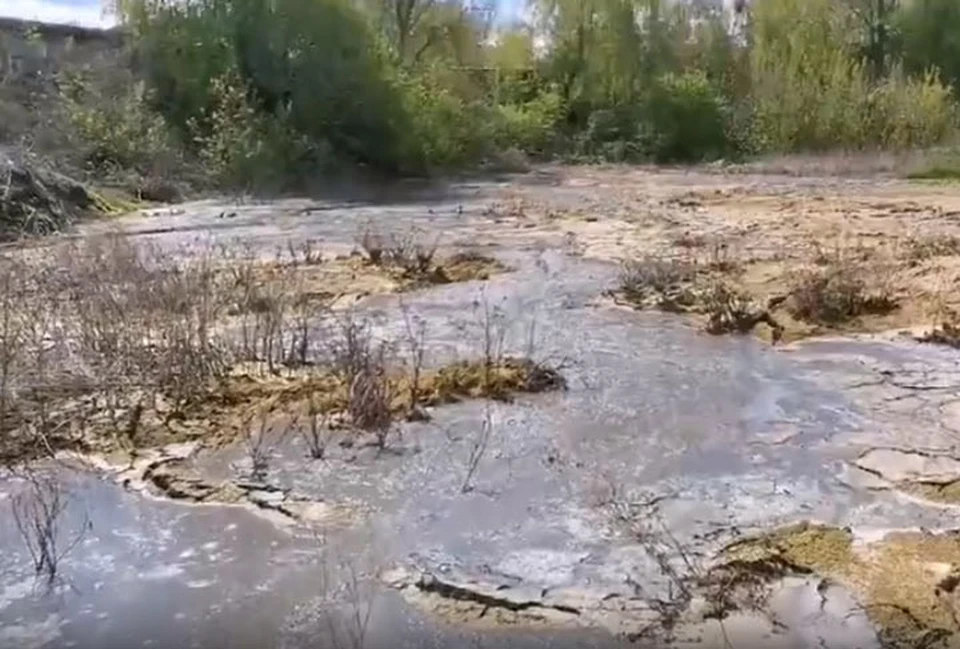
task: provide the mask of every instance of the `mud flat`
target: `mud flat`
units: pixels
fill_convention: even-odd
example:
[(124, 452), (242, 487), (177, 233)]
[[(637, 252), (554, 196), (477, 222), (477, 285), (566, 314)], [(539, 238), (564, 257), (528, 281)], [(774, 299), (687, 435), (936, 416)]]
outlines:
[[(128, 264), (160, 295), (172, 277), (190, 278), (191, 296), (228, 296), (213, 312), (176, 299), (150, 317), (157, 340), (199, 344), (175, 325), (203, 313), (211, 344), (233, 343), (189, 390), (154, 367), (186, 367), (161, 344), (126, 340), (151, 362), (120, 389), (88, 372), (70, 394), (38, 392), (36, 379), (20, 379), (5, 449), (12, 468), (0, 484), (0, 506), (12, 509), (37, 500), (36, 476), (57, 481), (65, 506), (58, 519), (60, 559), (55, 580), (36, 579), (28, 546), (15, 523), (0, 527), (0, 646), (121, 647), (133, 636), (157, 647), (476, 646), (783, 646), (936, 647), (958, 642), (956, 587), (960, 581), (958, 353), (950, 338), (960, 256), (959, 195), (950, 187), (889, 180), (558, 167), (507, 181), (466, 184), (379, 204), (205, 202), (110, 223), (124, 233), (104, 239), (107, 225), (90, 225), (75, 240), (17, 252), (20, 265), (52, 256), (58, 245), (87, 252), (72, 278), (94, 271), (113, 296), (142, 295), (116, 274), (117, 250), (154, 250), (145, 257), (183, 260), (176, 272)], [(697, 301), (666, 310), (662, 298), (721, 282), (782, 327), (775, 345), (768, 324), (710, 334), (711, 311)], [(642, 298), (623, 309), (623, 262), (632, 260), (692, 269), (690, 286), (641, 284)], [(797, 305), (830, 305), (836, 291), (856, 299), (887, 298), (888, 310), (810, 311)], [(357, 367), (337, 361), (350, 331), (368, 341)], [(97, 361), (79, 342), (68, 355), (46, 355), (77, 380), (76, 360)], [(42, 404), (51, 424), (49, 435), (24, 426)], [(74, 296), (76, 282), (27, 286)], [(816, 300), (804, 302), (812, 273), (823, 279)], [(281, 336), (262, 335), (279, 312)], [(58, 323), (79, 312), (65, 300)], [(35, 457), (30, 472), (17, 462)]]

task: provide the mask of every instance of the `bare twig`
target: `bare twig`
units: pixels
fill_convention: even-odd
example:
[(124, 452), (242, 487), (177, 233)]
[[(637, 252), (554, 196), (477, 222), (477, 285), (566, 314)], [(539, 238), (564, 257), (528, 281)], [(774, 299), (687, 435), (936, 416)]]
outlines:
[(460, 489), (461, 493), (469, 493), (474, 489), (473, 480), (481, 462), (485, 455), (489, 444), (493, 428), (493, 423), (492, 414), (489, 402), (485, 403), (484, 417), (480, 429), (475, 437), (472, 441), (467, 463), (467, 471)]
[(24, 475), (28, 485), (27, 491), (14, 496), (12, 503), (13, 518), (19, 533), (30, 554), (36, 576), (44, 578), (48, 586), (52, 586), (58, 575), (61, 561), (82, 539), (91, 526), (89, 518), (85, 515), (82, 523), (73, 537), (66, 541), (62, 538), (61, 523), (70, 501), (64, 493), (60, 484), (56, 479), (29, 471)]

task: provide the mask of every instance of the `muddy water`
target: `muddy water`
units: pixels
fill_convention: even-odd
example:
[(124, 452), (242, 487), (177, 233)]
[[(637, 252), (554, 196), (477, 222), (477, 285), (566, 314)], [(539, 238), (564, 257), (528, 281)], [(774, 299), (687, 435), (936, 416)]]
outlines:
[[(70, 473), (72, 504), (62, 535), (68, 539), (86, 514), (92, 526), (64, 560), (61, 581), (48, 593), (31, 580), (29, 559), (9, 514), (0, 521), (0, 647), (358, 647), (356, 614), (371, 611), (362, 646), (616, 646), (616, 631), (637, 632), (649, 611), (631, 612), (639, 587), (650, 596), (670, 589), (662, 570), (612, 516), (610, 504), (630, 505), (643, 522), (668, 530), (698, 561), (739, 535), (805, 519), (863, 528), (948, 527), (950, 512), (859, 485), (848, 466), (865, 449), (921, 439), (927, 447), (950, 448), (953, 438), (940, 419), (940, 407), (951, 396), (955, 356), (903, 342), (830, 341), (776, 350), (750, 338), (707, 337), (676, 317), (595, 306), (596, 297), (616, 280), (616, 268), (565, 254), (561, 233), (505, 227), (485, 211), (498, 186), (461, 187), (455, 196), (421, 203), (312, 206), (303, 202), (239, 205), (208, 202), (121, 223), (133, 237), (176, 249), (201, 243), (247, 241), (266, 252), (288, 240), (308, 237), (332, 246), (350, 246), (359, 223), (371, 219), (390, 228), (413, 224), (442, 231), (447, 244), (480, 246), (515, 269), (488, 282), (442, 287), (403, 297), (407, 310), (426, 320), (432, 362), (480, 354), (479, 300), (502, 308), (510, 322), (506, 347), (542, 358), (562, 363), (569, 390), (501, 404), (464, 403), (438, 409), (429, 423), (406, 425), (387, 451), (336, 447), (325, 461), (310, 461), (297, 439), (283, 445), (272, 463), (268, 483), (334, 506), (344, 514), (335, 522), (307, 527), (284, 525), (244, 508), (168, 502), (124, 489), (100, 473)], [(801, 580), (783, 585), (772, 602), (779, 624), (744, 617), (729, 624), (743, 646), (806, 646), (813, 641), (875, 647), (876, 635), (845, 592), (835, 588), (826, 607), (816, 586)], [(431, 575), (563, 613), (561, 623), (529, 628), (469, 618), (373, 582), (372, 575), (397, 568)], [(385, 329), (402, 330), (398, 297), (379, 295), (360, 304)], [(235, 474), (242, 455), (230, 450), (197, 458), (195, 468), (216, 479)], [(914, 389), (887, 384), (892, 371), (912, 373), (928, 381), (920, 402), (906, 408)], [(678, 644), (722, 646), (721, 638), (704, 625), (677, 639)], [(465, 490), (468, 460), (488, 420), (488, 446)]]

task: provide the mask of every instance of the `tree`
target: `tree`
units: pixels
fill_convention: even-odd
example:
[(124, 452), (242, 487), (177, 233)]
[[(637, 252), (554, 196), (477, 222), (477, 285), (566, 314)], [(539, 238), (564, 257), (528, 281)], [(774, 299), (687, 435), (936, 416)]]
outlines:
[(850, 5), (853, 15), (860, 24), (862, 33), (861, 54), (873, 79), (878, 80), (888, 73), (896, 54), (895, 34), (896, 28), (895, 21), (899, 0), (850, 0)]
[(960, 92), (960, 3), (955, 0), (912, 0), (901, 9), (897, 21), (902, 41), (902, 49), (904, 64), (911, 73), (922, 73), (931, 69), (936, 70), (943, 82), (952, 85), (955, 94)]

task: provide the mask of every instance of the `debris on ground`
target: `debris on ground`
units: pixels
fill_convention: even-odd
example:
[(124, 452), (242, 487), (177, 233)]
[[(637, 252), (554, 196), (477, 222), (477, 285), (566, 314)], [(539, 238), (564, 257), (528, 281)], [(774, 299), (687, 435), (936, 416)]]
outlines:
[(26, 236), (41, 236), (61, 231), (70, 225), (73, 220), (85, 213), (103, 211), (104, 205), (81, 184), (63, 175), (25, 161), (18, 161), (0, 152), (0, 241), (11, 240)]

